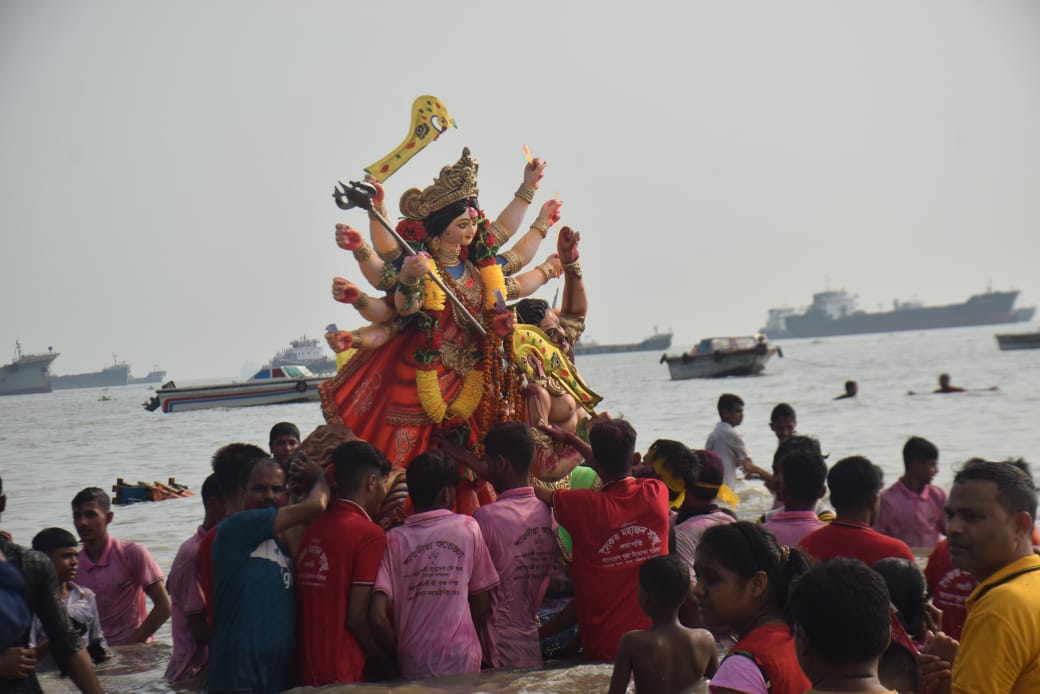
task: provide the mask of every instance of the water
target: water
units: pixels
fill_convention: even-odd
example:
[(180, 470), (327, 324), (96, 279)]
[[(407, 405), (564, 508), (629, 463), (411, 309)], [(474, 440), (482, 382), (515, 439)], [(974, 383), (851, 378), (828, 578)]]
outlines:
[[(784, 400), (798, 411), (799, 432), (817, 435), (832, 461), (860, 453), (882, 466), (890, 483), (902, 473), (901, 448), (907, 437), (919, 434), (939, 445), (941, 469), (936, 483), (948, 488), (956, 465), (975, 455), (995, 459), (1022, 456), (1034, 462), (1040, 459), (1040, 429), (1034, 421), (1040, 409), (1040, 351), (999, 352), (993, 337), (994, 328), (966, 328), (925, 332), (783, 341), (784, 359), (772, 359), (762, 377), (672, 382), (653, 352), (580, 357), (579, 366), (586, 381), (606, 398), (601, 408), (631, 420), (639, 433), (639, 448), (645, 450), (655, 438), (674, 438), (700, 448), (717, 420), (715, 402), (721, 392), (734, 392), (745, 400), (745, 420), (740, 430), (756, 463), (768, 467), (776, 442), (767, 422), (773, 405)], [(305, 434), (323, 422), (317, 404), (303, 404), (165, 414), (145, 412), (139, 405), (151, 395), (144, 385), (108, 389), (109, 400), (101, 402), (102, 389), (90, 389), (0, 398), (0, 442), (9, 457), (0, 471), (8, 501), (2, 524), (23, 545), (41, 528), (56, 525), (72, 530), (70, 500), (80, 488), (94, 485), (109, 489), (116, 479), (165, 481), (171, 476), (197, 490), (209, 472), (209, 458), (218, 447), (234, 440), (265, 446), (270, 425), (283, 420), (294, 421)], [(111, 531), (116, 537), (145, 544), (167, 572), (178, 547), (202, 520), (201, 500), (197, 497), (117, 508)], [(611, 669), (605, 665), (522, 673), (493, 673), (466, 680), (410, 686), (395, 691), (581, 692), (606, 689)], [(160, 630), (156, 644), (121, 650), (114, 662), (100, 670), (105, 691), (170, 691), (161, 679), (169, 654), (169, 625)], [(908, 396), (906, 391), (931, 392), (940, 372), (950, 372), (953, 383), (970, 389), (998, 386), (1000, 390), (944, 395)], [(766, 507), (769, 498), (755, 482), (742, 489), (741, 515), (755, 515)], [(849, 378), (860, 383), (856, 399), (832, 401)], [(67, 687), (48, 677), (45, 686), (57, 692)], [(389, 691), (384, 687), (370, 687), (362, 691)]]

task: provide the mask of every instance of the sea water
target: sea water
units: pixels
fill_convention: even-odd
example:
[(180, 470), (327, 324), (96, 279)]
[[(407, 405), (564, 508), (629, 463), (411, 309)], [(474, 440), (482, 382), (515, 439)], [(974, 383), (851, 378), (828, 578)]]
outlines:
[[(605, 397), (600, 409), (629, 419), (639, 433), (638, 448), (644, 451), (657, 438), (672, 438), (700, 448), (717, 421), (716, 400), (722, 392), (733, 392), (745, 400), (745, 419), (739, 429), (756, 464), (768, 468), (776, 443), (768, 424), (770, 410), (781, 401), (797, 409), (798, 432), (818, 437), (831, 463), (851, 454), (865, 455), (884, 469), (888, 485), (902, 473), (901, 448), (907, 437), (920, 434), (940, 448), (940, 469), (936, 483), (947, 488), (958, 465), (972, 456), (1000, 459), (1014, 456), (1040, 462), (1040, 350), (1000, 352), (989, 327), (782, 341), (784, 358), (774, 358), (761, 376), (715, 380), (670, 381), (657, 353), (630, 353), (579, 357), (578, 367), (589, 386)], [(69, 500), (86, 485), (110, 489), (118, 476), (129, 482), (175, 479), (197, 490), (210, 471), (210, 457), (217, 448), (232, 441), (252, 442), (265, 448), (270, 425), (283, 420), (295, 422), (305, 435), (323, 422), (317, 403), (165, 414), (140, 408), (152, 393), (146, 385), (0, 397), (0, 442), (6, 458), (0, 468), (8, 501), (0, 526), (24, 545), (43, 527), (60, 526), (73, 531)], [(166, 573), (180, 544), (194, 532), (203, 515), (200, 497), (115, 508), (112, 535), (146, 545)], [(487, 673), (474, 677), (400, 686), (393, 691), (581, 692), (607, 689), (610, 665), (589, 665), (540, 671)], [(162, 677), (171, 649), (168, 623), (150, 645), (119, 648), (114, 659), (99, 669), (103, 687), (110, 692), (170, 692)], [(739, 514), (753, 518), (768, 507), (771, 500), (759, 482), (742, 483)], [(950, 372), (953, 383), (974, 390), (959, 394), (932, 395), (939, 372)], [(849, 378), (859, 383), (858, 397), (833, 401)], [(68, 684), (46, 675), (44, 685), (50, 691), (70, 691)], [(369, 685), (360, 691), (389, 691), (386, 687)], [(673, 353), (689, 348), (676, 343)]]

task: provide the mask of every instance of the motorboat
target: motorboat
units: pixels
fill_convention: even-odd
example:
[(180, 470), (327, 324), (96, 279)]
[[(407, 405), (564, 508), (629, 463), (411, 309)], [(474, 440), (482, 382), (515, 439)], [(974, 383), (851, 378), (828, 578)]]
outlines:
[(774, 354), (783, 355), (779, 347), (769, 344), (765, 335), (752, 336), (704, 338), (689, 352), (674, 356), (665, 354), (661, 356), (660, 362), (668, 365), (671, 380), (682, 380), (696, 378), (709, 378), (754, 375), (762, 372), (767, 362)]
[(1040, 331), (1028, 333), (1008, 333), (995, 335), (1000, 350), (1004, 351), (1011, 350), (1034, 349), (1040, 349)]
[(275, 366), (264, 366), (246, 381), (179, 387), (172, 381), (166, 382), (144, 406), (148, 411), (177, 412), (202, 409), (240, 407), (314, 401), (320, 401), (318, 386), (329, 376), (317, 376), (304, 366), (296, 365)]

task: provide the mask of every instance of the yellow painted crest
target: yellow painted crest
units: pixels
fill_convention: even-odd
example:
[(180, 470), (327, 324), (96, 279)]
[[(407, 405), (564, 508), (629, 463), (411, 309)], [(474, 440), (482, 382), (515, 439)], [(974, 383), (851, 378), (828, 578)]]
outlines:
[(378, 161), (365, 168), (366, 172), (379, 182), (383, 182), (388, 178), (417, 153), (450, 127), (457, 127), (455, 120), (451, 117), (443, 103), (434, 96), (424, 95), (417, 98), (413, 104), (411, 125), (408, 134), (397, 148)]

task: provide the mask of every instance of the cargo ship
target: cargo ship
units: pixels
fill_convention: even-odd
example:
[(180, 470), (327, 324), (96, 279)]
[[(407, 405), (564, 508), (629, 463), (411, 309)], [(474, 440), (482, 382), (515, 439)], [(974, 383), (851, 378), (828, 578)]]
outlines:
[(304, 336), (290, 342), (290, 347), (281, 350), (272, 357), (270, 365), (276, 367), (291, 365), (297, 365), (304, 366), (314, 374), (333, 373), (337, 371), (335, 359), (329, 356), (322, 346), (318, 339)]
[(651, 351), (667, 350), (671, 344), (673, 336), (671, 332), (663, 333), (657, 333), (655, 328), (654, 335), (646, 338), (640, 342), (636, 343), (608, 344), (600, 344), (593, 341), (585, 342), (579, 342), (572, 347), (574, 356), (583, 355), (590, 355), (612, 353)]
[(51, 386), (56, 390), (80, 388), (124, 386), (128, 384), (129, 380), (130, 366), (124, 362), (111, 365), (96, 372), (64, 375), (56, 375), (51, 377)]
[(49, 365), (60, 355), (49, 347), (47, 353), (39, 354), (22, 354), (20, 342), (16, 342), (16, 353), (11, 363), (0, 366), (0, 395), (10, 395), (40, 393), (48, 393), (52, 390), (50, 382)]
[(761, 329), (773, 338), (801, 338), (920, 330), (1022, 322), (1031, 320), (1035, 311), (1034, 307), (1014, 308), (1019, 291), (990, 291), (972, 296), (963, 303), (938, 306), (925, 306), (918, 302), (895, 302), (892, 311), (870, 313), (860, 310), (856, 303), (856, 296), (843, 290), (829, 290), (814, 294), (812, 305), (805, 311), (781, 308), (770, 310), (767, 325)]

